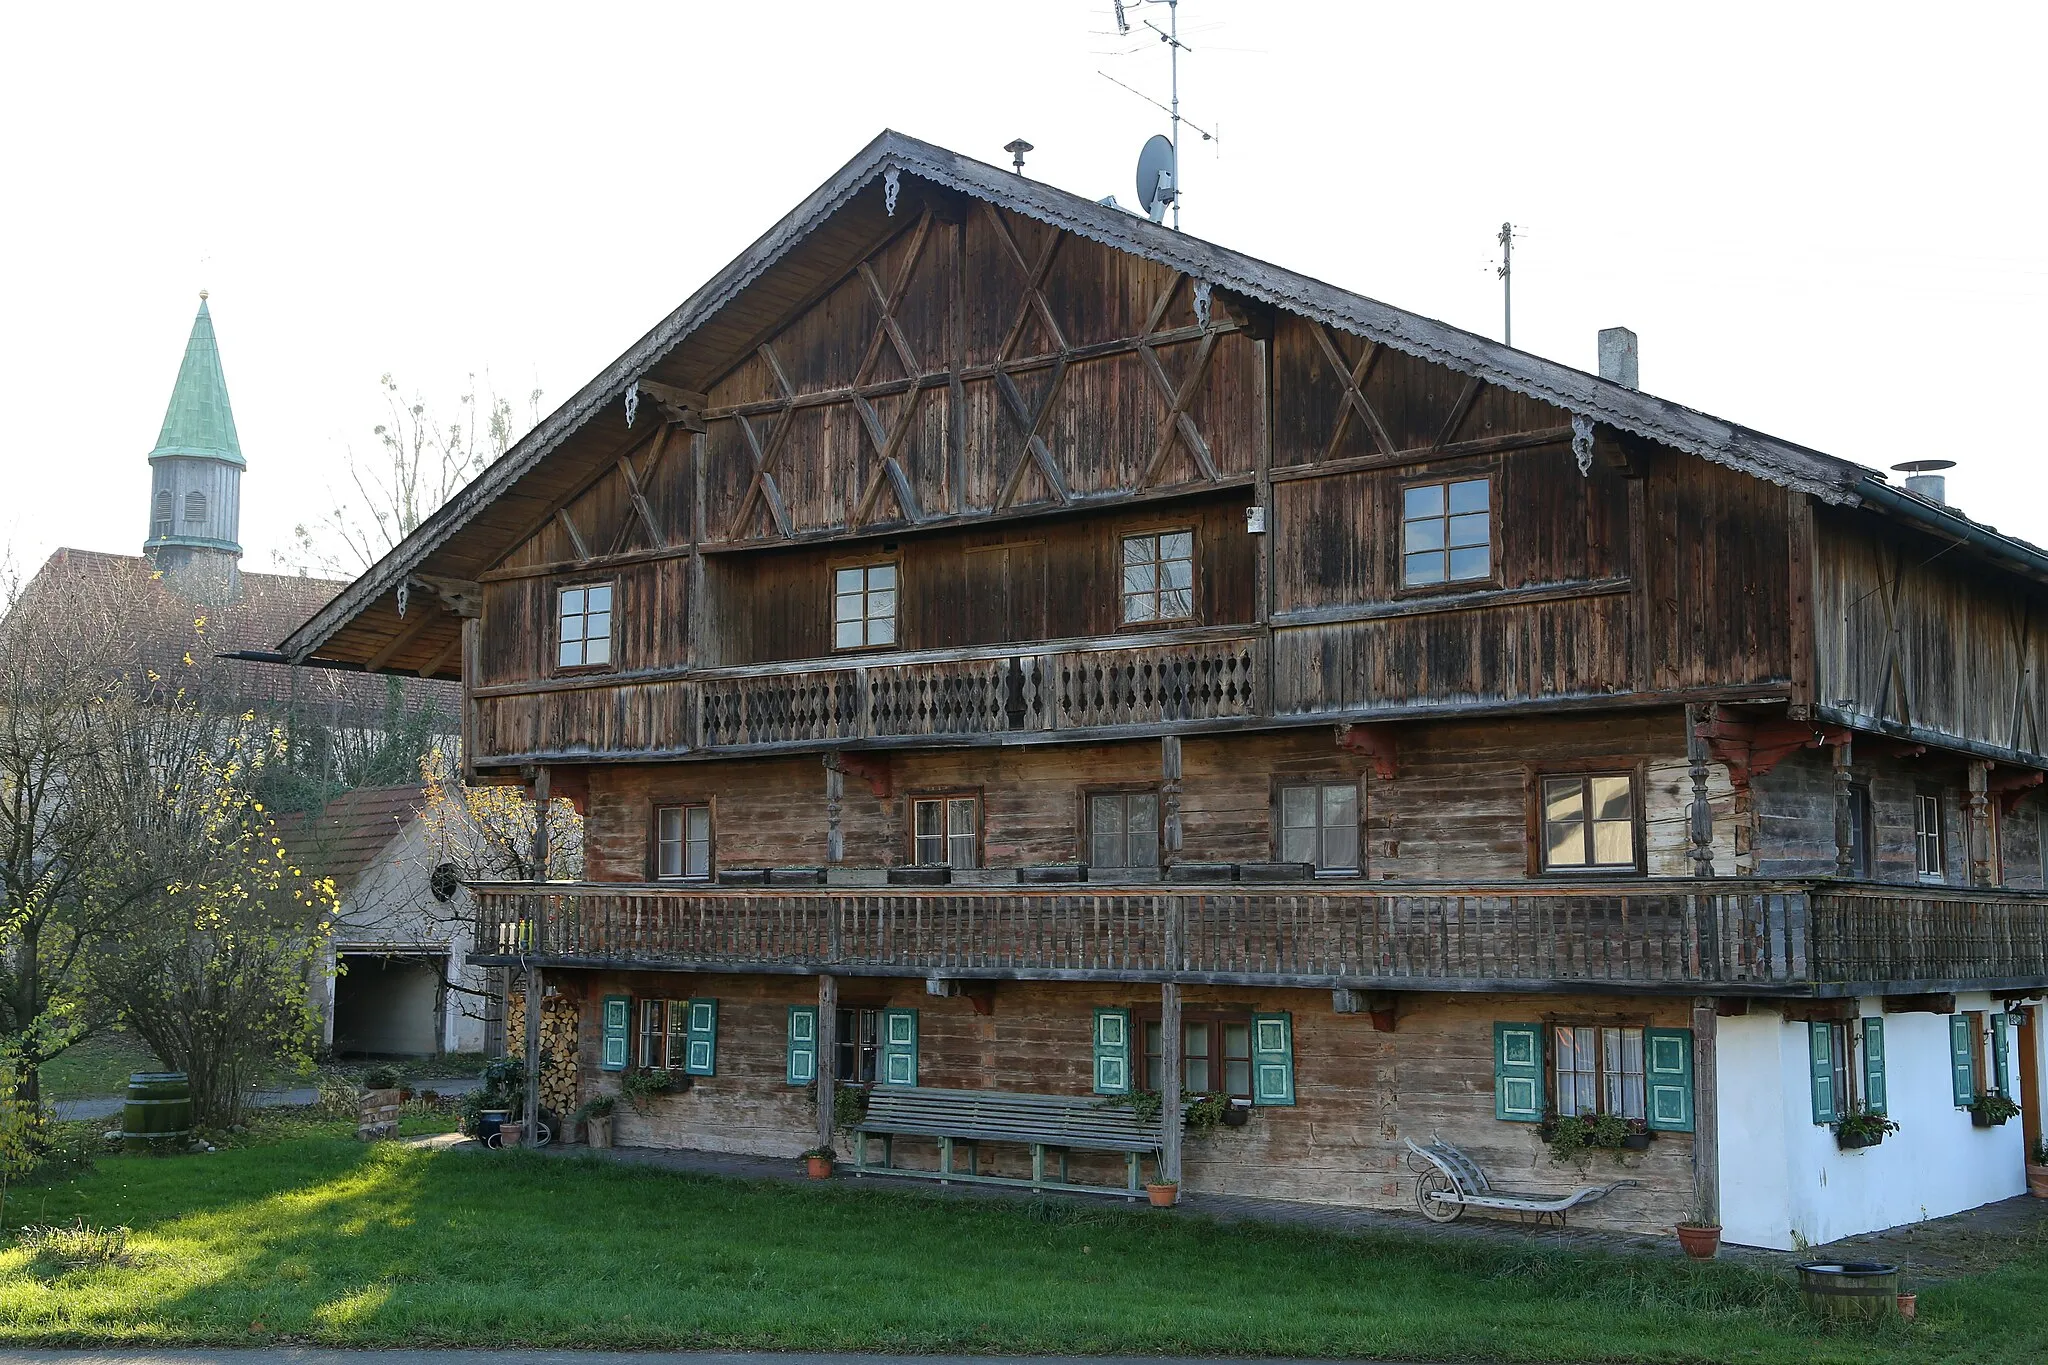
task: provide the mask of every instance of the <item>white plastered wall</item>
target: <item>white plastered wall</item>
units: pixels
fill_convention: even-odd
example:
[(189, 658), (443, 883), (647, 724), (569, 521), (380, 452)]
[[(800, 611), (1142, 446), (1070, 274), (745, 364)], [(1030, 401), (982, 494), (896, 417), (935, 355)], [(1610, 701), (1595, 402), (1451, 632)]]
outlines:
[[(459, 887), (450, 901), (444, 903), (432, 896), (431, 877), (437, 858), (422, 820), (410, 820), (359, 876), (341, 902), (330, 952), (337, 946), (343, 954), (383, 948), (395, 954), (445, 954), (450, 985), (469, 989), (449, 989), (442, 1020), (441, 1050), (479, 1053), (484, 1047), (484, 970), (467, 964), (475, 913), (468, 889)], [(328, 1043), (333, 1043), (333, 998), (335, 981), (326, 981), (324, 1020)]]
[[(1968, 1112), (1953, 1105), (1948, 1016), (1930, 1013), (1885, 1014), (1887, 1110), (1901, 1130), (1870, 1149), (1839, 1151), (1831, 1127), (1813, 1123), (1808, 1027), (1755, 1008), (1748, 1015), (1719, 1020), (1717, 1050), (1722, 1216), (1726, 1241), (1787, 1250), (1955, 1213), (2025, 1192), (2022, 1129), (2017, 1120), (1997, 1128), (1975, 1129)], [(1987, 1011), (2003, 1007), (1983, 993), (1957, 995), (1958, 1011)], [(1875, 999), (1859, 1003), (1865, 1016), (1882, 1012)]]

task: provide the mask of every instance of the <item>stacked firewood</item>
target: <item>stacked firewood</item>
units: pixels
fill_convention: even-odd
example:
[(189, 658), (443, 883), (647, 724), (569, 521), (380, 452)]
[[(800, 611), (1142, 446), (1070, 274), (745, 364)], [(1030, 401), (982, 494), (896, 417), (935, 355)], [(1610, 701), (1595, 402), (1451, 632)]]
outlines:
[[(541, 1048), (540, 1103), (543, 1109), (559, 1117), (567, 1115), (577, 1108), (577, 1062), (579, 1013), (576, 1003), (563, 994), (544, 998), (541, 1019)], [(523, 1058), (525, 1050), (525, 992), (518, 991), (508, 994), (506, 1017), (507, 1052), (511, 1057)]]

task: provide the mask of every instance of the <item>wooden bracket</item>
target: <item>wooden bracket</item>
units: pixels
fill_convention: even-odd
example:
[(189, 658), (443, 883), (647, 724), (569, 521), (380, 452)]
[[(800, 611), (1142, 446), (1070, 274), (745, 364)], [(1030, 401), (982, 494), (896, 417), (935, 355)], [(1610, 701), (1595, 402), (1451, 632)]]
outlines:
[(2010, 817), (2021, 800), (2048, 779), (2048, 774), (2038, 769), (1996, 771), (1989, 775), (1987, 790), (1997, 801), (2001, 817)]
[(1723, 707), (1712, 707), (1695, 730), (1707, 743), (1709, 756), (1727, 766), (1732, 787), (1745, 790), (1753, 780), (1767, 775), (1783, 760), (1801, 749), (1837, 745), (1849, 742), (1852, 733), (1846, 729), (1786, 719), (1750, 721), (1733, 718)]
[(1844, 997), (1831, 999), (1787, 1000), (1783, 1006), (1783, 1017), (1789, 1022), (1837, 1022), (1853, 1020), (1859, 1013), (1858, 1000)]
[(482, 590), (477, 581), (416, 574), (407, 578), (407, 586), (425, 588), (452, 614), (465, 618), (477, 618), (481, 616)]
[(996, 983), (990, 981), (964, 980), (934, 976), (926, 979), (926, 992), (928, 996), (967, 999), (976, 1014), (985, 1017), (993, 1015)]
[(1368, 1014), (1375, 1032), (1395, 1032), (1398, 1015), (1397, 994), (1390, 992), (1362, 991), (1350, 988), (1335, 988), (1332, 993), (1333, 1012), (1340, 1014)]
[(1371, 759), (1375, 776), (1383, 781), (1394, 781), (1398, 774), (1397, 740), (1391, 726), (1383, 724), (1343, 724), (1336, 727), (1335, 735), (1338, 747)]
[(557, 766), (550, 769), (550, 797), (568, 800), (579, 816), (587, 816), (589, 805), (589, 772), (586, 766)]
[(1919, 757), (1928, 752), (1925, 744), (1879, 735), (1863, 734), (1856, 739), (1856, 747), (1860, 755), (1865, 752), (1878, 757), (1900, 759)]
[(1717, 997), (1714, 1002), (1716, 1015), (1720, 1017), (1743, 1017), (1750, 1013), (1751, 1000), (1747, 997)]
[(888, 799), (893, 792), (892, 767), (888, 756), (841, 752), (827, 756), (826, 764), (847, 776), (866, 781), (876, 799)]
[(1889, 1014), (1896, 1014), (1921, 1012), (1948, 1015), (1956, 1012), (1956, 996), (1952, 993), (1918, 993), (1903, 995), (1888, 995), (1883, 997), (1883, 1010)]

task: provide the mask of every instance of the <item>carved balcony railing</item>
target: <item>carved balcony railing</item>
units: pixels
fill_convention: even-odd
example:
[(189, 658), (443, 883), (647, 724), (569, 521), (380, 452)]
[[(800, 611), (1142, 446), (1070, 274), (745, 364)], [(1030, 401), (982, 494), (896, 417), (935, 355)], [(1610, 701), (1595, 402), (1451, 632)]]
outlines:
[(2016, 987), (2048, 982), (2048, 895), (1878, 886), (1873, 884), (1729, 879), (1453, 887), (1392, 885), (1190, 888), (688, 888), (619, 884), (481, 884), (475, 887), (480, 959), (577, 965), (786, 973), (1137, 981), (1420, 989), (1696, 990), (1716, 994), (1844, 994), (1879, 987)]

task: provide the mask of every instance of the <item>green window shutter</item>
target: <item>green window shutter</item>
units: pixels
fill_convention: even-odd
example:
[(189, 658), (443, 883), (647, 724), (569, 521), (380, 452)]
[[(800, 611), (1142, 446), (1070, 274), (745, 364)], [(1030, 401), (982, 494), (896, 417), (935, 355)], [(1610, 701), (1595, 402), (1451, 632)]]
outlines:
[(717, 1017), (717, 1000), (713, 998), (693, 998), (688, 1001), (685, 1072), (695, 1076), (715, 1076)]
[(1544, 1116), (1545, 1098), (1542, 1027), (1537, 1024), (1494, 1023), (1496, 1117), (1502, 1121), (1541, 1122)]
[(1651, 1028), (1645, 1030), (1645, 1059), (1647, 1086), (1646, 1122), (1648, 1128), (1655, 1131), (1690, 1132), (1694, 1129), (1693, 1033), (1688, 1029)]
[(1958, 1013), (1949, 1019), (1953, 1101), (1957, 1107), (1967, 1107), (1975, 1101), (1975, 1069), (1973, 1051), (1972, 1023), (1969, 1015)]
[(1813, 1122), (1818, 1125), (1836, 1123), (1842, 1117), (1835, 1109), (1833, 1064), (1830, 1025), (1825, 1022), (1809, 1022), (1809, 1052), (1811, 1079)]
[(602, 1069), (608, 1071), (624, 1071), (628, 1067), (631, 1042), (631, 1002), (629, 997), (613, 995), (604, 997), (602, 1003)]
[(2009, 1070), (2008, 1046), (2009, 1042), (2009, 1023), (2007, 1014), (2001, 1010), (1991, 1015), (1992, 1033), (1992, 1068), (1994, 1085), (2000, 1095), (2011, 1097), (2012, 1091)]
[(1261, 1106), (1292, 1106), (1295, 1102), (1295, 1094), (1290, 1013), (1268, 1014), (1254, 1014), (1252, 1031), (1253, 1091), (1254, 1103)]
[(1105, 1095), (1125, 1095), (1131, 1093), (1130, 1046), (1131, 1023), (1129, 1010), (1121, 1009), (1097, 1009), (1094, 1013), (1093, 1038), (1093, 1093)]
[(890, 1009), (883, 1012), (883, 1037), (881, 1075), (882, 1083), (894, 1086), (915, 1086), (918, 1082), (918, 1012), (914, 1009)]
[(790, 1086), (806, 1086), (817, 1080), (818, 1044), (818, 1014), (815, 1006), (791, 1006), (788, 1011), (788, 1042), (786, 1080)]
[(1883, 1018), (1874, 1016), (1861, 1019), (1863, 1047), (1863, 1067), (1865, 1107), (1869, 1113), (1884, 1115), (1887, 1111), (1887, 1094)]

